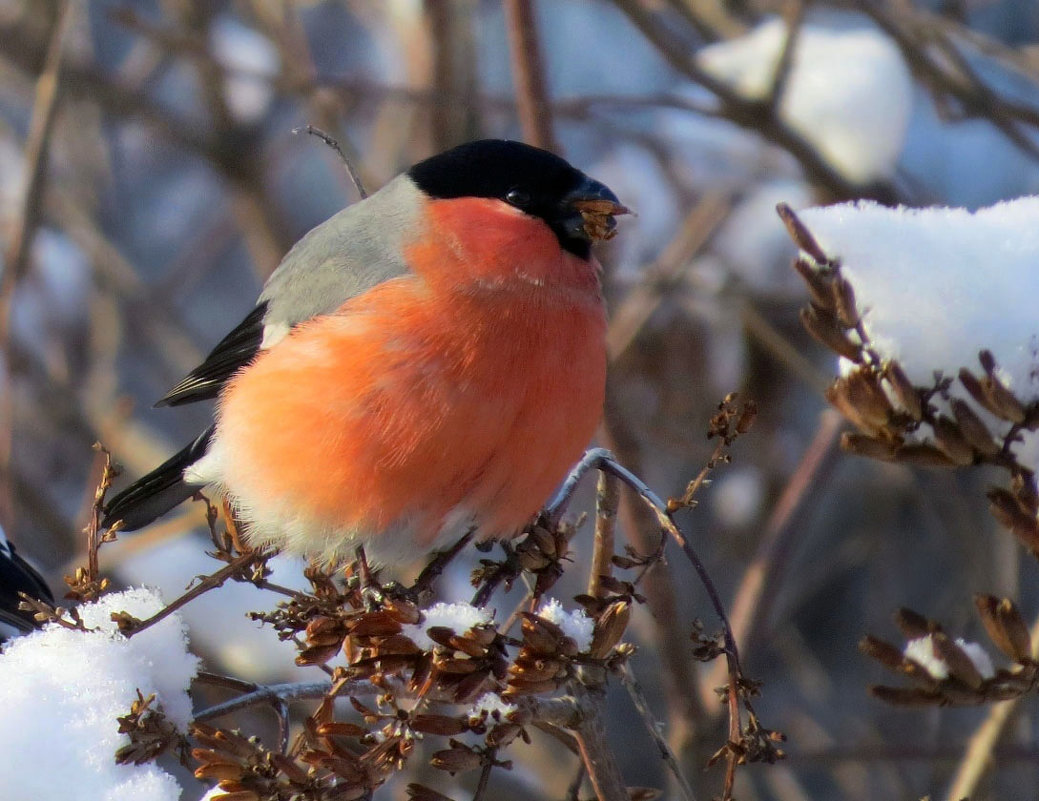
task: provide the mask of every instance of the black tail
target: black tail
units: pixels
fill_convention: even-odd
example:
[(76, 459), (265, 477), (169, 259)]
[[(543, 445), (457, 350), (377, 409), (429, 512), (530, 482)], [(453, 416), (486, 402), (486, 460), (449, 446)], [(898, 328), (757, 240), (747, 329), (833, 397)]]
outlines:
[[(0, 531), (0, 624), (6, 624), (22, 632), (28, 632), (39, 625), (34, 619), (32, 612), (23, 611), (18, 608), (20, 600), (19, 593), (24, 593), (43, 602), (53, 603), (53, 597), (50, 589), (41, 575), (17, 553), (13, 545), (4, 538), (2, 529)], [(6, 637), (5, 633), (0, 626), (0, 642)]]
[(158, 467), (132, 484), (106, 503), (102, 525), (106, 527), (123, 520), (123, 530), (135, 530), (146, 525), (190, 497), (199, 487), (186, 484), (183, 472), (204, 455), (214, 431), (214, 427), (210, 426), (198, 438)]

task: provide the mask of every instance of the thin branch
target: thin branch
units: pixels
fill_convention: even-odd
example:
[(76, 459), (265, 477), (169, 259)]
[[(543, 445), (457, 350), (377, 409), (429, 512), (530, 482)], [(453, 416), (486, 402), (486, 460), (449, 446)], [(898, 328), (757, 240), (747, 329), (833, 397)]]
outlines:
[[(946, 797), (950, 801), (974, 797), (981, 779), (993, 766), (993, 752), (1015, 717), (1025, 696), (1023, 695), (1015, 699), (993, 704), (987, 717), (975, 731), (969, 742)], [(1032, 659), (1039, 659), (1039, 616), (1033, 623), (1030, 630)]]
[(308, 124), (308, 125), (295, 128), (290, 131), (295, 135), (305, 133), (316, 137), (320, 139), (337, 154), (345, 168), (361, 199), (367, 198), (368, 194), (361, 175), (351, 160), (344, 152), (340, 145), (339, 141), (315, 126)]
[(144, 620), (134, 622), (125, 633), (128, 638), (146, 629), (160, 621), (199, 596), (223, 585), (227, 580), (242, 575), (243, 571), (255, 564), (260, 564), (272, 554), (262, 552), (250, 551), (240, 554), (223, 568), (212, 574), (202, 577), (198, 584), (194, 586), (154, 615)]
[(13, 496), (10, 477), (13, 433), (13, 395), (11, 384), (9, 347), (13, 298), (17, 286), (28, 270), (30, 245), (42, 215), (49, 151), (57, 112), (65, 39), (74, 19), (78, 3), (65, 0), (58, 7), (48, 43), (43, 68), (36, 82), (34, 102), (24, 154), (26, 182), (3, 260), (4, 268), (0, 274), (0, 357), (3, 363), (5, 390), (0, 398), (0, 524), (13, 531)]
[(612, 574), (612, 559), (614, 552), (615, 532), (617, 513), (620, 497), (618, 481), (616, 477), (605, 472), (600, 472), (597, 485), (595, 528), (593, 551), (587, 593), (594, 598), (600, 597), (602, 578)]
[(640, 715), (647, 731), (659, 750), (661, 758), (665, 761), (680, 790), (682, 797), (690, 801), (695, 801), (695, 794), (681, 770), (676, 757), (666, 741), (661, 735), (647, 700), (644, 695), (640, 684), (635, 677), (630, 664), (623, 666), (620, 674), (621, 680)]
[[(744, 649), (756, 639), (774, 596), (774, 588), (783, 575), (797, 529), (799, 514), (811, 496), (820, 486), (819, 478), (828, 469), (839, 450), (837, 444), (845, 422), (838, 412), (828, 409), (821, 412), (815, 435), (785, 487), (766, 524), (753, 559), (744, 573), (731, 606), (734, 637), (740, 649)], [(708, 695), (709, 689), (721, 683), (724, 666), (714, 666), (703, 686), (703, 699), (706, 704), (714, 697)]]
[(518, 114), (525, 139), (530, 144), (549, 150), (558, 151), (558, 144), (555, 140), (536, 22), (533, 0), (505, 0), (504, 7)]

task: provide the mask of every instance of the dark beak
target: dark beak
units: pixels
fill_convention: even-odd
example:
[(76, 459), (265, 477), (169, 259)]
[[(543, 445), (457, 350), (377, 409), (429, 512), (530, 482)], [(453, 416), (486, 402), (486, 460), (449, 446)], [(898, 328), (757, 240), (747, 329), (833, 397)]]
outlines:
[(563, 226), (568, 236), (586, 240), (590, 242), (611, 239), (615, 234), (616, 224), (615, 215), (630, 214), (631, 210), (621, 204), (616, 195), (605, 185), (586, 176), (581, 183), (563, 198)]

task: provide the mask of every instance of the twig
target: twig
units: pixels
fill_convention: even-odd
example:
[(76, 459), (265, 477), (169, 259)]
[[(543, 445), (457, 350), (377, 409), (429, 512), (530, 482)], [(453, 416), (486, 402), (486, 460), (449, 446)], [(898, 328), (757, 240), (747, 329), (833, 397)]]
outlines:
[(320, 139), (338, 155), (361, 198), (365, 199), (369, 196), (359, 172), (353, 163), (345, 154), (337, 140), (328, 134), (312, 125), (303, 126), (292, 129), (292, 133), (296, 135), (304, 133), (314, 136)]
[(639, 683), (635, 677), (630, 664), (626, 664), (621, 670), (620, 677), (642, 719), (647, 731), (659, 750), (661, 757), (667, 765), (679, 787), (682, 797), (690, 801), (695, 801), (695, 795), (685, 776), (682, 772), (677, 759), (665, 739), (661, 736), (646, 698)]
[(803, 24), (805, 9), (805, 3), (801, 0), (788, 0), (784, 12), (787, 34), (772, 79), (770, 88), (767, 94), (768, 102), (775, 112), (779, 110), (792, 69), (794, 57)]
[(65, 0), (58, 8), (48, 44), (43, 68), (36, 82), (34, 103), (24, 154), (26, 180), (19, 211), (15, 217), (4, 259), (4, 268), (0, 274), (0, 354), (8, 372), (3, 381), (6, 390), (0, 394), (0, 524), (13, 531), (13, 494), (11, 486), (11, 463), (13, 432), (13, 394), (11, 387), (9, 344), (11, 333), (11, 313), (15, 289), (27, 271), (30, 246), (42, 212), (49, 151), (57, 110), (65, 39), (79, 4)]
[[(992, 756), (993, 752), (1015, 716), (1025, 695), (1011, 700), (993, 704), (988, 715), (971, 737), (946, 797), (950, 801), (974, 797), (980, 780), (993, 765)], [(1032, 659), (1039, 659), (1039, 616), (1030, 628)]]
[(601, 717), (601, 696), (593, 695), (589, 688), (581, 688), (580, 692), (584, 696), (579, 701), (582, 714), (576, 725), (572, 727), (577, 740), (583, 762), (596, 795), (597, 801), (630, 801), (624, 780), (605, 736), (605, 730)]
[(530, 144), (549, 150), (558, 151), (558, 145), (555, 139), (543, 68), (534, 9), (532, 0), (505, 0), (504, 7), (518, 114), (524, 138)]
[(207, 592), (221, 586), (228, 580), (240, 574), (245, 569), (254, 563), (261, 563), (271, 555), (261, 551), (251, 551), (241, 554), (223, 568), (214, 573), (203, 577), (197, 584), (154, 615), (144, 620), (134, 622), (124, 633), (128, 638), (146, 629), (165, 618), (194, 599)]
[[(837, 452), (839, 435), (844, 426), (843, 418), (835, 411), (827, 409), (820, 414), (815, 436), (802, 457), (794, 473), (787, 483), (766, 524), (754, 558), (744, 573), (731, 606), (732, 612), (731, 620), (735, 639), (742, 650), (754, 641), (769, 607), (768, 601), (773, 595), (772, 589), (783, 574), (793, 537), (797, 530), (794, 524), (811, 493), (818, 488), (818, 478), (828, 468)], [(723, 665), (714, 666), (703, 686), (703, 699), (706, 704), (714, 697), (711, 689), (722, 681)]]
[[(296, 682), (261, 686), (241, 696), (207, 708), (195, 714), (193, 718), (195, 722), (202, 722), (253, 706), (264, 704), (278, 704), (296, 700), (324, 698), (332, 688), (332, 681), (319, 681), (317, 682)], [(357, 687), (350, 690), (355, 693), (363, 689), (360, 682)]]
[(620, 496), (617, 477), (601, 471), (597, 483), (596, 514), (593, 552), (587, 593), (594, 598), (600, 597), (601, 589), (601, 579), (612, 574), (612, 560), (614, 549), (616, 519)]

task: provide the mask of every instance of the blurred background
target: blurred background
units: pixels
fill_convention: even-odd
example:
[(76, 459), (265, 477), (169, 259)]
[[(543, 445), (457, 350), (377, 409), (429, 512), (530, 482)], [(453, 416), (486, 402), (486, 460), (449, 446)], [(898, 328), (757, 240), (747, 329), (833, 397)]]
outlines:
[[(296, 238), (360, 195), (333, 150), (292, 129), (312, 123), (337, 139), (372, 191), (417, 159), (480, 136), (522, 139), (560, 152), (639, 212), (600, 253), (611, 311), (609, 404), (599, 440), (662, 495), (679, 495), (714, 449), (704, 433), (719, 400), (732, 390), (759, 403), (759, 420), (681, 521), (724, 595), (742, 644), (746, 673), (764, 683), (755, 705), (764, 725), (788, 734), (786, 762), (740, 769), (736, 795), (742, 799), (975, 797), (1031, 800), (1039, 779), (1034, 706), (1016, 707), (1000, 741), (981, 755), (992, 770), (964, 785), (965, 748), (990, 710), (904, 710), (870, 699), (866, 687), (889, 678), (856, 650), (864, 632), (898, 641), (890, 614), (901, 604), (942, 620), (952, 635), (983, 639), (970, 596), (981, 591), (1018, 597), (1027, 616), (1039, 603), (1037, 567), (987, 515), (983, 474), (920, 471), (843, 456), (835, 446), (841, 426), (821, 398), (835, 362), (797, 323), (806, 292), (789, 266), (795, 251), (773, 209), (864, 199), (890, 204), (983, 206), (1039, 190), (1039, 8), (1026, 0), (895, 0), (858, 3), (749, 0), (326, 0), (0, 1), (0, 523), (56, 588), (83, 556), (82, 533), (100, 470), (93, 444), (100, 440), (126, 469), (119, 485), (151, 468), (199, 432), (211, 412), (204, 406), (154, 410), (151, 405), (251, 310), (261, 285)], [(725, 740), (716, 666), (693, 663), (688, 635), (695, 617), (716, 628), (707, 600), (680, 553), (669, 553), (668, 565), (655, 571), (630, 631), (641, 649), (632, 664), (701, 798), (719, 792), (720, 768), (704, 772), (705, 759)], [(273, 608), (276, 597), (235, 585), (186, 607), (194, 649), (212, 670), (256, 681), (297, 680), (293, 648), (244, 618), (246, 610)], [(157, 585), (171, 600), (197, 575), (218, 567), (204, 555), (203, 510), (188, 507), (102, 551), (102, 567), (117, 583)], [(630, 701), (618, 686), (607, 723), (629, 784), (667, 787), (666, 773)], [(510, 750), (518, 768), (502, 781), (499, 798), (563, 798), (575, 766), (538, 741)], [(623, 534), (639, 551), (651, 551), (658, 534), (636, 505), (622, 509)], [(555, 595), (580, 593), (592, 539), (586, 529), (575, 539), (575, 566)], [(440, 586), (445, 598), (467, 597), (465, 564)], [(274, 581), (302, 587), (299, 564), (281, 560)], [(587, 492), (573, 510), (593, 508)]]

